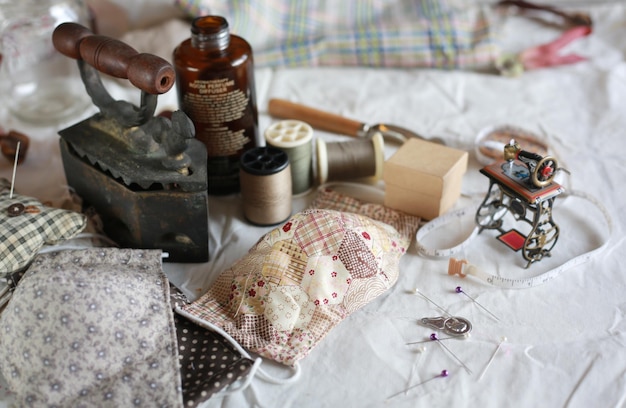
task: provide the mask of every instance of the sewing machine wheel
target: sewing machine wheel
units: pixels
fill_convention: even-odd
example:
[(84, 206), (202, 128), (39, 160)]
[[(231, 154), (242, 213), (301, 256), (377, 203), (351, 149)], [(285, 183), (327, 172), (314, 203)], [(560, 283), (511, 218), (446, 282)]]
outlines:
[(558, 162), (555, 157), (549, 156), (544, 156), (537, 164), (531, 174), (531, 180), (533, 184), (537, 187), (544, 187), (551, 183), (555, 175), (558, 168)]

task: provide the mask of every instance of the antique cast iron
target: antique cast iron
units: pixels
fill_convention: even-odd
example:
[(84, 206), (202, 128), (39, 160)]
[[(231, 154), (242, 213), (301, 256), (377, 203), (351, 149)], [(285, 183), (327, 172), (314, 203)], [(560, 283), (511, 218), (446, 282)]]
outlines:
[[(161, 249), (169, 254), (167, 260), (175, 262), (204, 262), (208, 260), (208, 226), (206, 150), (203, 144), (194, 138), (195, 134), (193, 123), (182, 111), (173, 112), (171, 117), (154, 115), (157, 104), (157, 95), (168, 91), (174, 84), (175, 72), (168, 62), (152, 54), (141, 54), (122, 42), (92, 33), (86, 28), (73, 22), (58, 26), (53, 35), (53, 41), (57, 51), (77, 60), (82, 80), (91, 99), (99, 109), (99, 113), (59, 132), (62, 158), (68, 183), (86, 203), (94, 208), (102, 219), (104, 232), (122, 247), (153, 249)], [(113, 99), (101, 82), (100, 72), (130, 81), (133, 85), (141, 90), (140, 107), (125, 101)]]

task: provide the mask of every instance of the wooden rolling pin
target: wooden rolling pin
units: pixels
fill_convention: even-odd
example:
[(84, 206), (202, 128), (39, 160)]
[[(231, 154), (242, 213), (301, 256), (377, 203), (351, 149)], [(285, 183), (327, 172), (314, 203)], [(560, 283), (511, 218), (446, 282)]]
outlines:
[(144, 53), (138, 53), (135, 49), (120, 41), (109, 37), (94, 34), (88, 28), (76, 23), (62, 23), (53, 31), (52, 40), (56, 50), (68, 57), (79, 60), (83, 60), (101, 72), (122, 79), (127, 79), (136, 87), (150, 94), (161, 94), (167, 92), (173, 85), (175, 81), (175, 71), (169, 62), (155, 55)]

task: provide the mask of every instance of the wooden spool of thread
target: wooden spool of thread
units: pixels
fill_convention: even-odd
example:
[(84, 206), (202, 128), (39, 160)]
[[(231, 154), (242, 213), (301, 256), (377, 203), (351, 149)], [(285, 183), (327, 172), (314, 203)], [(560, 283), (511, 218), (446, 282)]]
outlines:
[(376, 133), (370, 138), (360, 139), (342, 142), (327, 143), (320, 139), (317, 140), (317, 178), (320, 185), (330, 181), (347, 180), (359, 179), (366, 182), (374, 183), (381, 179), (384, 162), (384, 142), (381, 133)]
[(311, 189), (313, 179), (312, 162), (312, 149), (313, 130), (311, 126), (304, 122), (297, 120), (284, 120), (271, 125), (265, 132), (265, 137), (267, 144), (279, 148), (287, 153), (290, 162), (292, 181), (292, 193), (295, 195), (304, 193)]
[(272, 146), (252, 148), (243, 153), (240, 159), (240, 183), (244, 214), (247, 220), (254, 224), (263, 226), (274, 225), (282, 222), (291, 216), (292, 206), (292, 190), (289, 158), (285, 152)]

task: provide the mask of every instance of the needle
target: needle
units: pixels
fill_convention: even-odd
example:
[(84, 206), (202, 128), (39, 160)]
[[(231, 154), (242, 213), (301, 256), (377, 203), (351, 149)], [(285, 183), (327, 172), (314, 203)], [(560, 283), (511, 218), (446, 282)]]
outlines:
[(496, 321), (500, 321), (500, 319), (494, 314), (487, 309), (477, 301), (471, 296), (464, 292), (460, 285), (455, 288), (456, 293), (461, 293), (468, 297), (470, 299), (478, 306), (491, 315)]
[(386, 399), (389, 400), (401, 394), (406, 393), (410, 390), (426, 383), (435, 379), (440, 378), (444, 378), (448, 376), (449, 374), (448, 370), (443, 369), (440, 374), (436, 376), (419, 383), (412, 386), (403, 391), (396, 393)]
[(450, 314), (443, 308), (429, 298), (427, 296), (420, 292), (418, 288), (414, 288), (414, 293), (419, 295), (434, 305), (442, 311), (448, 316), (450, 316)]
[(408, 387), (405, 391), (405, 395), (408, 394), (410, 387), (409, 387), (413, 379), (415, 371), (416, 371), (417, 362), (423, 353), (427, 350), (426, 346), (422, 346), (418, 348), (417, 352), (418, 354), (412, 366), (409, 378), (407, 382), (407, 387)]
[[(470, 333), (464, 333), (463, 335), (459, 336), (440, 338), (436, 339), (436, 340), (440, 340), (457, 339), (466, 339), (470, 337)], [(412, 342), (405, 343), (405, 345), (409, 345), (425, 343), (431, 341), (435, 340), (432, 333), (429, 338), (429, 340), (425, 340)]]
[(501, 346), (507, 339), (504, 335), (502, 338), (501, 336), (501, 340), (499, 343), (491, 356), (491, 357), (482, 371), (478, 379), (478, 381), (480, 381), (484, 375), (494, 359)]
[(19, 141), (18, 140), (17, 144), (14, 162), (12, 177), (10, 192), (10, 194), (9, 198), (12, 199), (13, 197), (14, 186), (15, 180), (18, 161), (20, 146), (21, 142)]
[(439, 340), (435, 332), (430, 337), (432, 341), (437, 341), (439, 345), (443, 348), (454, 358), (463, 366), (468, 373), (468, 374), (472, 374), (472, 371), (446, 346)]

